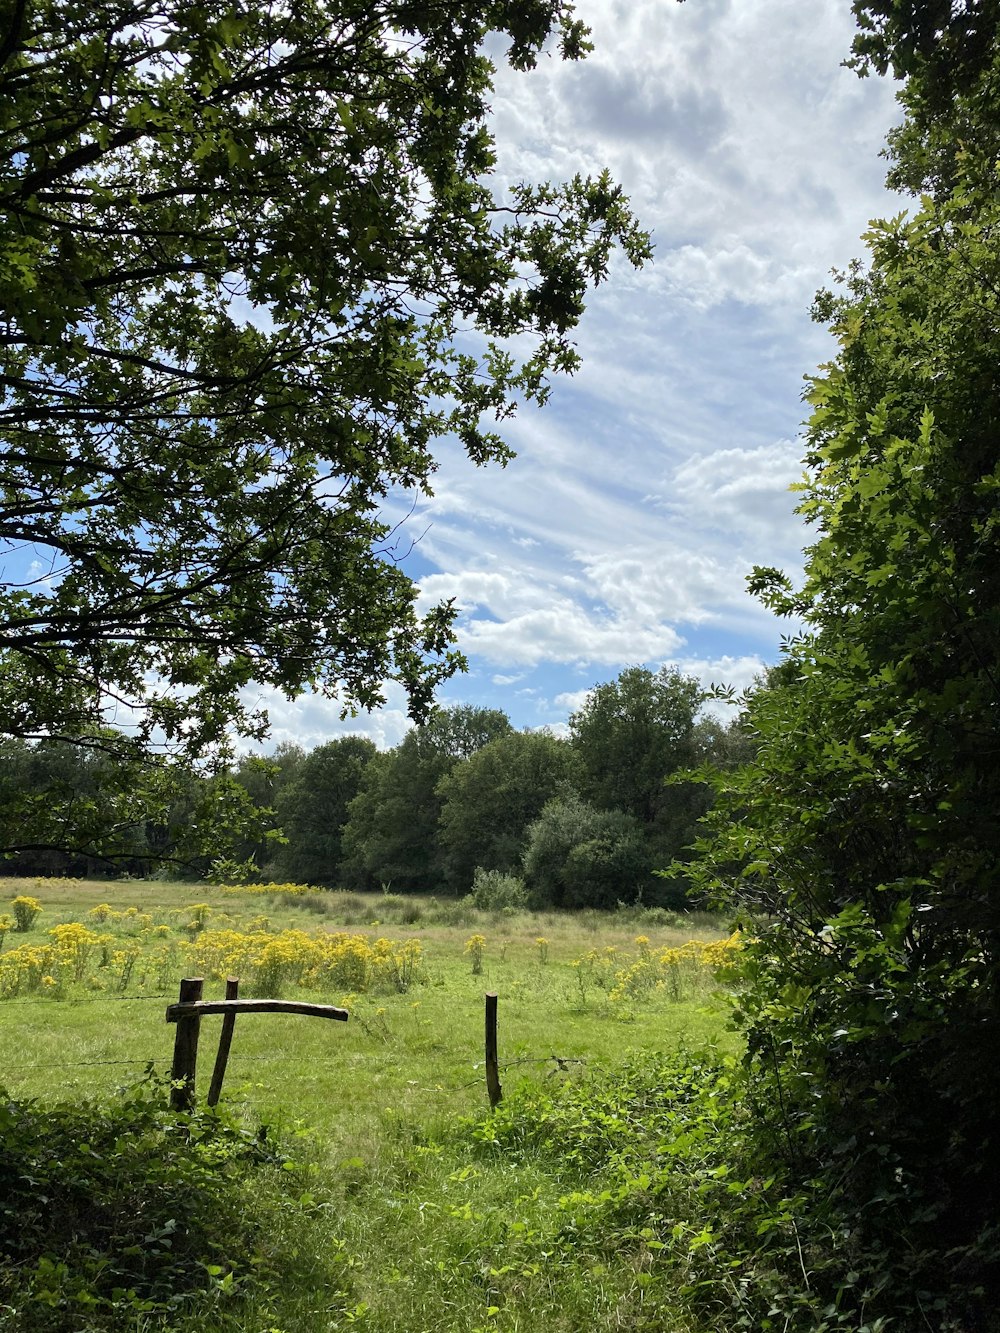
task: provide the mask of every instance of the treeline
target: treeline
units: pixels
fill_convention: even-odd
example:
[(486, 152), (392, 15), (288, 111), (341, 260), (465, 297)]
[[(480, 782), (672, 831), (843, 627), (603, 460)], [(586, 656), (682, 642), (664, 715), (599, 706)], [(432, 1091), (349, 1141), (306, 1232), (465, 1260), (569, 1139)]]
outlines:
[(399, 892), (469, 893), (478, 870), (519, 877), (534, 903), (561, 907), (612, 906), (622, 899), (680, 905), (685, 901), (685, 878), (666, 881), (653, 872), (684, 856), (707, 804), (705, 784), (667, 779), (696, 765), (732, 766), (747, 748), (739, 729), (698, 716), (703, 694), (698, 682), (675, 671), (628, 668), (614, 681), (597, 686), (570, 720), (568, 737), (514, 729), (503, 711), (465, 706), (444, 709), (382, 754), (366, 739), (346, 736), (307, 752), (284, 746), (272, 761), (246, 760), (235, 774), (287, 842), (264, 841), (243, 848), (247, 859), (268, 877), (364, 889), (388, 886)]
[(0, 737), (0, 872), (8, 875), (145, 876), (152, 870), (172, 870), (179, 875), (195, 878), (209, 874), (213, 861), (228, 854), (236, 839), (258, 822), (246, 791), (231, 772), (206, 775), (176, 757), (130, 754), (118, 733), (112, 737), (102, 730), (72, 738), (60, 737), (30, 741), (17, 737)]
[[(674, 670), (633, 667), (594, 689), (569, 722), (569, 736), (515, 730), (503, 711), (467, 706), (444, 708), (385, 753), (361, 736), (345, 736), (310, 750), (283, 744), (271, 758), (245, 757), (227, 777), (231, 806), (253, 816), (216, 872), (361, 889), (391, 886), (395, 892), (469, 893), (478, 870), (517, 877), (535, 903), (558, 906), (613, 906), (621, 899), (677, 906), (685, 902), (686, 878), (664, 879), (653, 872), (685, 857), (709, 798), (709, 787), (676, 776), (704, 764), (727, 769), (748, 755), (748, 741), (737, 722), (729, 727), (699, 715), (703, 693), (697, 681)], [(108, 785), (106, 756), (55, 740), (29, 745), (14, 741), (3, 746), (0, 793), (62, 806), (97, 802)], [(125, 833), (115, 868), (145, 874), (152, 862), (167, 862), (181, 830), (193, 824), (204, 801), (203, 779), (193, 777), (154, 820), (137, 817)], [(36, 846), (16, 850), (4, 863), (8, 874), (107, 874), (108, 861), (85, 851), (58, 851)], [(209, 873), (213, 867), (205, 856), (187, 865), (194, 873)], [(211, 796), (218, 809), (220, 779)]]

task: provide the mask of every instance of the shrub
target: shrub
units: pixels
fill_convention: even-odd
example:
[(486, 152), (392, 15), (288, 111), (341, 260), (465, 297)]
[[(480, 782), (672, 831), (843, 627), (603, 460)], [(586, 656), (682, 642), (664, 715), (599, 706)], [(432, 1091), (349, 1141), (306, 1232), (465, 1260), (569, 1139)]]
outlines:
[(483, 911), (511, 913), (524, 909), (527, 905), (528, 895), (523, 880), (516, 876), (499, 871), (477, 867), (474, 874), (471, 898), (476, 908)]
[[(179, 1116), (166, 1110), (166, 1087), (150, 1079), (107, 1106), (91, 1103), (47, 1107), (0, 1098), (0, 1296), (5, 1333), (91, 1333), (129, 1328), (173, 1328), (180, 1319), (218, 1331), (243, 1328), (238, 1308), (243, 1291), (261, 1308), (291, 1256), (276, 1253), (274, 1212), (294, 1214), (298, 1207), (282, 1178), (294, 1187), (295, 1172), (273, 1170), (289, 1164), (265, 1134), (240, 1130), (217, 1113), (201, 1111)], [(253, 1179), (255, 1207), (248, 1210), (242, 1190)]]
[(635, 817), (618, 810), (599, 810), (574, 795), (550, 801), (530, 828), (524, 859), (525, 878), (535, 906), (613, 908), (624, 892), (640, 884), (648, 872), (649, 862), (641, 827)]
[[(457, 1131), (476, 1157), (541, 1166), (564, 1190), (558, 1204), (563, 1223), (555, 1234), (538, 1239), (547, 1263), (558, 1263), (561, 1250), (603, 1265), (609, 1254), (627, 1252), (644, 1279), (643, 1303), (653, 1320), (628, 1327), (657, 1328), (656, 1307), (688, 1313), (697, 1328), (783, 1333), (883, 1333), (891, 1324), (867, 1308), (880, 1292), (879, 1256), (862, 1254), (850, 1218), (839, 1213), (837, 1198), (812, 1200), (808, 1211), (782, 1175), (763, 1177), (754, 1172), (741, 1077), (735, 1059), (709, 1052), (637, 1057), (611, 1070), (601, 1070), (555, 1088), (528, 1084), (515, 1089), (488, 1115), (461, 1122)], [(535, 1253), (505, 1256), (513, 1265), (540, 1261)], [(899, 1331), (932, 1325), (899, 1323)]]
[(438, 899), (433, 897), (428, 900), (425, 919), (431, 924), (449, 927), (468, 926), (476, 923), (476, 910), (470, 894), (460, 899)]

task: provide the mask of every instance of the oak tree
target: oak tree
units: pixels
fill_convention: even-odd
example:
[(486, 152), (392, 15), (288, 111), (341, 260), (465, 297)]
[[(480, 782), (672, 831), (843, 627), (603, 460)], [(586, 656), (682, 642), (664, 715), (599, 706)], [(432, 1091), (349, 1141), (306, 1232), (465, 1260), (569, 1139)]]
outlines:
[(558, 185), (492, 181), (496, 155), (488, 121), (494, 68), (483, 49), (500, 39), (514, 68), (529, 71), (551, 38), (567, 60), (586, 53), (586, 32), (564, 0), (454, 0), (433, 6), (402, 0), (305, 0), (207, 5), (186, 0), (8, 0), (0, 9), (0, 703), (5, 732), (21, 738), (86, 737), (111, 723), (124, 728), (101, 742), (141, 767), (157, 740), (193, 758), (265, 728), (253, 687), (325, 691), (346, 709), (379, 705), (387, 678), (403, 682), (414, 718), (425, 717), (436, 685), (459, 666), (446, 604), (417, 615), (414, 584), (398, 565), (398, 538), (384, 509), (390, 491), (429, 492), (437, 440), (454, 435), (476, 464), (511, 456), (496, 426), (526, 400), (545, 401), (551, 375), (576, 365), (572, 336), (589, 287), (603, 279), (615, 245), (640, 264), (650, 247), (607, 173)]

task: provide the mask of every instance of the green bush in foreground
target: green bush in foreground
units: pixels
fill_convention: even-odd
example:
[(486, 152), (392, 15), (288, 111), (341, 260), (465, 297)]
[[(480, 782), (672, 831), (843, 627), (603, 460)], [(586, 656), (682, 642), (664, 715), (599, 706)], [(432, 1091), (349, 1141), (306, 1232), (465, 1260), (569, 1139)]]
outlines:
[[(152, 1081), (127, 1091), (116, 1103), (43, 1106), (33, 1102), (0, 1101), (0, 1328), (6, 1333), (93, 1333), (105, 1330), (242, 1329), (247, 1303), (264, 1316), (281, 1281), (287, 1285), (296, 1268), (294, 1249), (282, 1243), (292, 1210), (307, 1228), (311, 1197), (302, 1195), (298, 1172), (263, 1131), (253, 1135), (209, 1110), (180, 1115), (165, 1110), (165, 1087)], [(327, 1307), (338, 1296), (310, 1256), (309, 1282)]]
[(555, 1234), (521, 1241), (511, 1234), (505, 1253), (512, 1272), (530, 1262), (532, 1246), (546, 1249), (554, 1263), (576, 1269), (621, 1263), (624, 1256), (642, 1277), (642, 1310), (630, 1310), (627, 1328), (656, 1328), (661, 1311), (685, 1312), (697, 1328), (786, 1333), (877, 1333), (918, 1327), (879, 1309), (883, 1285), (878, 1256), (861, 1253), (854, 1224), (833, 1195), (825, 1204), (791, 1191), (786, 1180), (753, 1174), (741, 1077), (737, 1060), (711, 1051), (701, 1054), (645, 1055), (617, 1068), (557, 1088), (525, 1087), (504, 1101), (491, 1116), (465, 1122), (462, 1129), (478, 1158), (501, 1161), (514, 1170), (532, 1163), (557, 1176), (566, 1190), (557, 1204), (562, 1221)]

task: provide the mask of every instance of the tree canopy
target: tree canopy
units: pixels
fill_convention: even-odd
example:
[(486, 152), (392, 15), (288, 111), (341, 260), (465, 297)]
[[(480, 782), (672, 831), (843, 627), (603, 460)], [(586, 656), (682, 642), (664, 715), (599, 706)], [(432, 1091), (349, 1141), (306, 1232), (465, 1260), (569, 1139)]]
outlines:
[(859, 30), (853, 44), (851, 64), (863, 73), (873, 67), (880, 75), (892, 71), (897, 78), (910, 80), (910, 92), (922, 98), (925, 104), (938, 110), (971, 86), (996, 59), (995, 41), (1000, 9), (996, 0), (855, 0), (852, 6)]
[(515, 732), (496, 738), (447, 773), (437, 786), (442, 802), (438, 834), (445, 877), (454, 890), (469, 891), (476, 867), (503, 872), (520, 872), (527, 828), (540, 814), (545, 804), (563, 788), (570, 788), (576, 775), (576, 756), (565, 742), (541, 732)]
[(348, 817), (348, 807), (360, 790), (367, 767), (376, 758), (376, 747), (369, 739), (359, 736), (345, 736), (316, 747), (298, 765), (294, 779), (281, 788), (275, 804), (275, 821), (286, 841), (284, 847), (276, 853), (276, 866), (268, 872), (277, 880), (337, 887), (343, 858), (342, 833)]
[(436, 892), (443, 874), (442, 850), (437, 839), (444, 800), (439, 784), (453, 769), (469, 761), (479, 749), (512, 732), (508, 717), (499, 710), (461, 705), (436, 711), (425, 725), (410, 730), (396, 749), (380, 755), (366, 768), (359, 792), (348, 807), (348, 819), (343, 831), (344, 869), (347, 879), (357, 887), (389, 885), (408, 891)]
[(654, 673), (645, 667), (628, 667), (615, 680), (594, 686), (581, 708), (570, 717), (571, 742), (580, 757), (584, 773), (580, 788), (586, 797), (599, 807), (620, 809), (647, 823), (652, 821), (668, 799), (663, 779), (693, 759), (689, 742), (703, 694), (697, 681), (667, 666)]
[(182, 0), (20, 0), (8, 6), (0, 47), (0, 531), (9, 580), (0, 591), (0, 716), (9, 735), (82, 737), (109, 723), (127, 724), (137, 753), (158, 738), (194, 757), (263, 726), (248, 686), (324, 690), (346, 709), (378, 705), (387, 678), (403, 682), (414, 718), (425, 717), (436, 685), (458, 667), (448, 605), (416, 614), (414, 585), (397, 563), (399, 539), (382, 510), (391, 490), (429, 491), (436, 440), (456, 435), (476, 464), (510, 457), (496, 425), (526, 400), (545, 401), (551, 374), (576, 365), (572, 336), (588, 287), (603, 280), (615, 245), (639, 265), (651, 250), (608, 174), (561, 184), (491, 183), (496, 157), (487, 119), (493, 67), (482, 48), (498, 33), (516, 70), (529, 70), (550, 37), (568, 60), (587, 51), (586, 32), (563, 0), (461, 0), (439, 7), (384, 0), (202, 6)]

